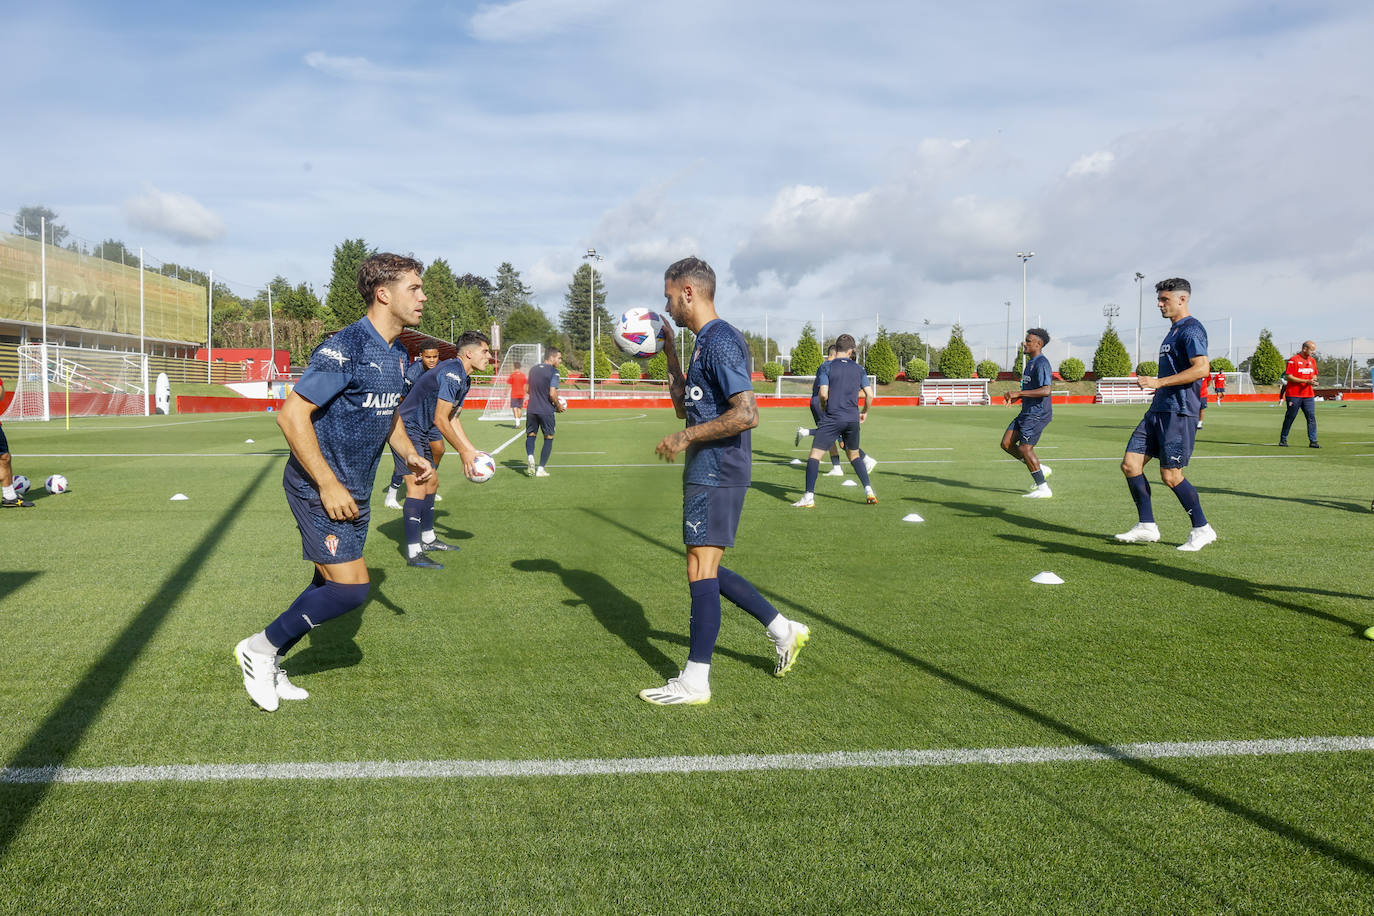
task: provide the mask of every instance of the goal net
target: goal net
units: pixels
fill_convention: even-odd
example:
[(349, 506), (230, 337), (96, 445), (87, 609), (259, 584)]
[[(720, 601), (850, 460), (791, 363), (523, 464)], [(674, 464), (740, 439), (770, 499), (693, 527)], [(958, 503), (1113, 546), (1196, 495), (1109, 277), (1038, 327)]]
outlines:
[(18, 379), (13, 398), (0, 420), (47, 420), (54, 416), (72, 417), (126, 415), (146, 416), (149, 412), (147, 358), (145, 354), (54, 345), (29, 344), (18, 347)]
[[(761, 391), (757, 393), (765, 395), (771, 394), (776, 397), (795, 397), (800, 396), (810, 398), (815, 379), (814, 375), (801, 376), (797, 375), (782, 375), (776, 379), (774, 392)], [(872, 390), (875, 400), (877, 396), (877, 377), (869, 373), (866, 377), (866, 385)]]
[(479, 419), (484, 421), (511, 420), (515, 419), (510, 403), (510, 374), (518, 367), (527, 377), (530, 370), (544, 359), (542, 344), (514, 344), (507, 349), (489, 386), (474, 387), (471, 397), (486, 397), (486, 404)]

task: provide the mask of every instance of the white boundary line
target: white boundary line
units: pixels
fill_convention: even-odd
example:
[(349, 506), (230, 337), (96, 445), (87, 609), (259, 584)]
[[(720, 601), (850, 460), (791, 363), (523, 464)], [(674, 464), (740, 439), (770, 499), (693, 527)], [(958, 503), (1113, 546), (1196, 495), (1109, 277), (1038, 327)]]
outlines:
[(678, 756), (610, 759), (379, 761), (312, 763), (152, 765), (97, 767), (20, 767), (0, 769), (0, 784), (154, 783), (171, 782), (195, 783), (256, 780), (351, 779), (447, 779), (549, 777), (773, 771), (809, 771), (860, 768), (893, 768), (968, 765), (1015, 765), (1082, 762), (1362, 752), (1374, 751), (1374, 736), (1352, 736), (1220, 741), (1094, 745), (814, 753), (807, 754)]

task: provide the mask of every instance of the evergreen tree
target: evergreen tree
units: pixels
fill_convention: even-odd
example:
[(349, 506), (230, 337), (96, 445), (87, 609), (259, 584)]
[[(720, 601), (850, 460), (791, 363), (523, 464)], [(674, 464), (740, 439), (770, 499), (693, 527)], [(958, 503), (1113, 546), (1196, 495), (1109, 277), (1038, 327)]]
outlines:
[(368, 246), (363, 238), (345, 240), (334, 248), (331, 280), (325, 302), (325, 308), (327, 312), (326, 323), (338, 328), (348, 325), (360, 319), (366, 313), (367, 307), (357, 289), (359, 268), (366, 259), (377, 252)]
[(1092, 365), (1094, 374), (1097, 379), (1127, 377), (1131, 371), (1131, 361), (1130, 356), (1109, 319), (1094, 355)]
[(880, 329), (877, 340), (868, 350), (865, 362), (865, 370), (875, 376), (878, 383), (884, 385), (890, 384), (895, 378), (899, 370), (899, 364), (890, 344), (886, 330)]
[(502, 326), (503, 346), (519, 343), (539, 343), (545, 346), (561, 346), (561, 340), (552, 324), (542, 310), (532, 305), (525, 305), (517, 308), (510, 313)]
[(790, 371), (792, 375), (813, 376), (823, 361), (823, 355), (815, 336), (815, 332), (810, 322), (806, 322), (803, 328), (798, 342), (792, 350)]
[(95, 247), (89, 254), (101, 259), (130, 266), (137, 266), (139, 262), (138, 254), (129, 250), (122, 241), (107, 238)]
[[(268, 285), (271, 291), (271, 307), (274, 320), (279, 321), (288, 319), (301, 320), (312, 320), (320, 318), (322, 306), (312, 287), (305, 283), (292, 287), (285, 277), (278, 275), (272, 279)], [(258, 294), (252, 304), (252, 313), (255, 319), (267, 320), (267, 296), (265, 291)]]
[(1213, 373), (1218, 372), (1233, 372), (1237, 371), (1235, 366), (1230, 360), (1225, 357), (1217, 357), (1210, 360), (1210, 368)]
[(13, 227), (15, 234), (34, 240), (39, 239), (40, 229), (43, 225), (42, 219), (46, 219), (46, 241), (53, 245), (61, 245), (70, 233), (64, 225), (56, 223), (59, 214), (44, 206), (23, 206), (14, 218)]
[(1080, 381), (1086, 372), (1086, 367), (1081, 360), (1074, 357), (1068, 357), (1060, 364), (1059, 373), (1062, 379), (1069, 382), (1073, 382)]
[(486, 307), (489, 314), (498, 324), (503, 323), (506, 317), (517, 308), (523, 305), (532, 305), (531, 297), (533, 290), (524, 284), (518, 271), (508, 262), (504, 262), (499, 266), (495, 288), (486, 298)]
[(459, 287), (448, 263), (442, 258), (437, 258), (425, 269), (422, 279), (423, 290), (427, 299), (418, 331), (442, 339), (451, 339), (450, 334), (456, 334), (465, 329), (456, 321), (458, 304)]
[(455, 336), (466, 330), (476, 330), (488, 333), (493, 322), (487, 306), (488, 301), (477, 287), (461, 286), (457, 288), (452, 316)]
[(905, 368), (907, 379), (912, 382), (922, 382), (928, 378), (930, 374), (930, 368), (927, 362), (923, 358), (917, 357), (913, 357), (906, 363)]
[(1024, 372), (1026, 361), (1026, 355), (1024, 351), (1024, 346), (1018, 347), (1017, 356), (1012, 371), (1020, 377)]
[(661, 351), (645, 363), (646, 378), (662, 381), (668, 381), (667, 357), (665, 351)]
[(987, 379), (996, 380), (1000, 372), (1000, 367), (993, 360), (984, 360), (979, 362), (976, 367), (977, 376), (982, 379)]
[(597, 327), (598, 351), (601, 347), (601, 340), (607, 337), (612, 330), (611, 317), (605, 306), (606, 296), (601, 273), (595, 276), (595, 290), (591, 289), (592, 271), (590, 264), (584, 263), (577, 268), (565, 295), (564, 308), (560, 315), (560, 328), (575, 349), (582, 352), (588, 349), (588, 336), (589, 304), (594, 301)]
[(1272, 341), (1272, 335), (1269, 329), (1265, 328), (1261, 332), (1257, 347), (1249, 362), (1249, 372), (1254, 383), (1260, 385), (1276, 385), (1282, 378), (1285, 362), (1280, 352)]
[(956, 323), (951, 330), (951, 337), (939, 359), (939, 370), (945, 378), (967, 379), (971, 377), (975, 370), (975, 363), (971, 350), (963, 339), (962, 326)]

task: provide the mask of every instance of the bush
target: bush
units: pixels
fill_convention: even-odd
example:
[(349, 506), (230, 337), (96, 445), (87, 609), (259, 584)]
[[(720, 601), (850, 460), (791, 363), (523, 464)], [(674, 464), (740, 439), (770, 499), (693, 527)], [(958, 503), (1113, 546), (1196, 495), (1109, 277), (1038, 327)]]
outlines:
[(1233, 372), (1237, 371), (1236, 367), (1230, 360), (1225, 357), (1218, 357), (1210, 361), (1211, 372)]
[(770, 382), (775, 381), (784, 373), (784, 366), (778, 362), (768, 362), (763, 365), (762, 370), (765, 379)]
[(1282, 377), (1286, 362), (1272, 341), (1271, 332), (1267, 328), (1262, 330), (1256, 350), (1250, 360), (1249, 372), (1254, 383), (1258, 385), (1268, 385), (1277, 384)]
[(982, 379), (990, 379), (995, 380), (1000, 373), (1000, 367), (994, 362), (990, 360), (983, 360), (978, 363), (976, 368), (977, 376)]
[(971, 350), (962, 338), (962, 328), (957, 324), (953, 327), (950, 340), (939, 359), (939, 370), (945, 378), (960, 379), (970, 378), (975, 370), (975, 363)]
[(1086, 365), (1080, 360), (1073, 357), (1067, 357), (1060, 365), (1058, 370), (1061, 378), (1066, 381), (1072, 382), (1081, 381), (1086, 372)]
[(869, 349), (865, 361), (865, 369), (875, 377), (878, 384), (889, 385), (895, 378), (899, 368), (897, 359), (884, 332)]
[(645, 363), (645, 373), (648, 378), (659, 381), (668, 381), (668, 373), (666, 352), (661, 351)]
[(908, 361), (905, 368), (907, 380), (918, 383), (925, 381), (929, 376), (931, 371), (927, 362), (921, 358), (917, 357)]
[(1109, 322), (1100, 340), (1092, 362), (1093, 373), (1097, 379), (1129, 376), (1131, 369), (1130, 356), (1115, 329)]
[(631, 381), (640, 379), (643, 373), (641, 365), (638, 361), (631, 359), (621, 364), (618, 368), (618, 374), (621, 380)]
[(815, 340), (813, 326), (808, 322), (803, 328), (798, 342), (791, 352), (791, 374), (805, 376), (814, 375), (823, 361), (823, 357), (819, 343)]
[(1158, 375), (1159, 369), (1158, 362), (1146, 360), (1138, 364), (1135, 371), (1137, 375), (1154, 377)]

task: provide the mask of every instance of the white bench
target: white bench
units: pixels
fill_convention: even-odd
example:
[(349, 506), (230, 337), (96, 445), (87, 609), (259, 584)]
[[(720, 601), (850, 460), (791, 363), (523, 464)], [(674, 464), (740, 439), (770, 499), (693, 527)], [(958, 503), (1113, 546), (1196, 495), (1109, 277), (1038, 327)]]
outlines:
[(1097, 379), (1096, 402), (1109, 404), (1118, 403), (1130, 404), (1135, 403), (1145, 403), (1152, 400), (1154, 392), (1140, 387), (1135, 377), (1115, 377)]
[(990, 405), (989, 379), (963, 379), (929, 378), (921, 383), (920, 394), (920, 404), (925, 405), (949, 406), (954, 405)]

